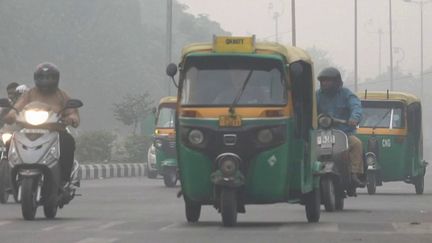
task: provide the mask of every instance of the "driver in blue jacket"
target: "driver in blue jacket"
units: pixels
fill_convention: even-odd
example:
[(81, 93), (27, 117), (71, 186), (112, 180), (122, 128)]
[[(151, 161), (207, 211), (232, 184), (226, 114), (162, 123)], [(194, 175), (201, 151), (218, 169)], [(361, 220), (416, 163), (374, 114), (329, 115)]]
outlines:
[(320, 88), (316, 93), (318, 114), (327, 114), (335, 118), (346, 120), (348, 124), (338, 124), (335, 128), (344, 131), (348, 137), (349, 145), (349, 157), (351, 164), (352, 181), (356, 187), (363, 187), (366, 185), (359, 178), (364, 172), (363, 150), (362, 143), (355, 135), (357, 126), (362, 118), (362, 113), (361, 102), (357, 96), (347, 88), (343, 87), (343, 82), (339, 70), (333, 67), (329, 67), (324, 69), (319, 73), (318, 78), (320, 82)]

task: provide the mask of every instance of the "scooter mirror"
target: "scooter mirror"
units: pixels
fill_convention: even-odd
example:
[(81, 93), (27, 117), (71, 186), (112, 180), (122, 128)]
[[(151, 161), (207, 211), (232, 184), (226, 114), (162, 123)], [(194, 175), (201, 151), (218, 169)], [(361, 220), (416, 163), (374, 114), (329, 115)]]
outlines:
[(65, 106), (64, 109), (74, 108), (78, 108), (83, 106), (83, 104), (81, 100), (75, 99), (71, 99), (67, 101)]

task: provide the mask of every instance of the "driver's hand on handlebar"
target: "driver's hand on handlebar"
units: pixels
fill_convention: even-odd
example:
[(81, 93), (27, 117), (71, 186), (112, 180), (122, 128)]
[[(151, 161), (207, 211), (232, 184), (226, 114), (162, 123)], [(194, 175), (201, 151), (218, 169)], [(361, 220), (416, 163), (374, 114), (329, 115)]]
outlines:
[(353, 127), (357, 126), (359, 122), (358, 121), (353, 119), (349, 119), (347, 123), (348, 123), (349, 126), (353, 126)]
[(75, 118), (70, 117), (66, 117), (62, 118), (62, 123), (69, 126), (69, 125), (73, 127), (77, 127), (78, 123), (79, 122), (74, 119)]

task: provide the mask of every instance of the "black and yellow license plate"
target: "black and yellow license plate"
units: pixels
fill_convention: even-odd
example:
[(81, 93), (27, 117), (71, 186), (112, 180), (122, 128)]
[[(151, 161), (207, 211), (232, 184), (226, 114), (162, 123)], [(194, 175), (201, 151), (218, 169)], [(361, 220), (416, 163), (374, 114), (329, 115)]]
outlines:
[(219, 117), (219, 126), (222, 127), (239, 127), (242, 125), (241, 118), (240, 116), (236, 115), (223, 115)]

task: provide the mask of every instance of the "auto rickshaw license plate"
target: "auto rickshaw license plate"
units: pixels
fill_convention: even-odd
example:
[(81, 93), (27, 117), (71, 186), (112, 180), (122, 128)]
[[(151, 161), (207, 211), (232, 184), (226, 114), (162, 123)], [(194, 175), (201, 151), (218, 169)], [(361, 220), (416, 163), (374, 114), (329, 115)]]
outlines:
[(222, 127), (240, 127), (241, 125), (241, 117), (237, 115), (223, 115), (219, 117), (219, 126)]

